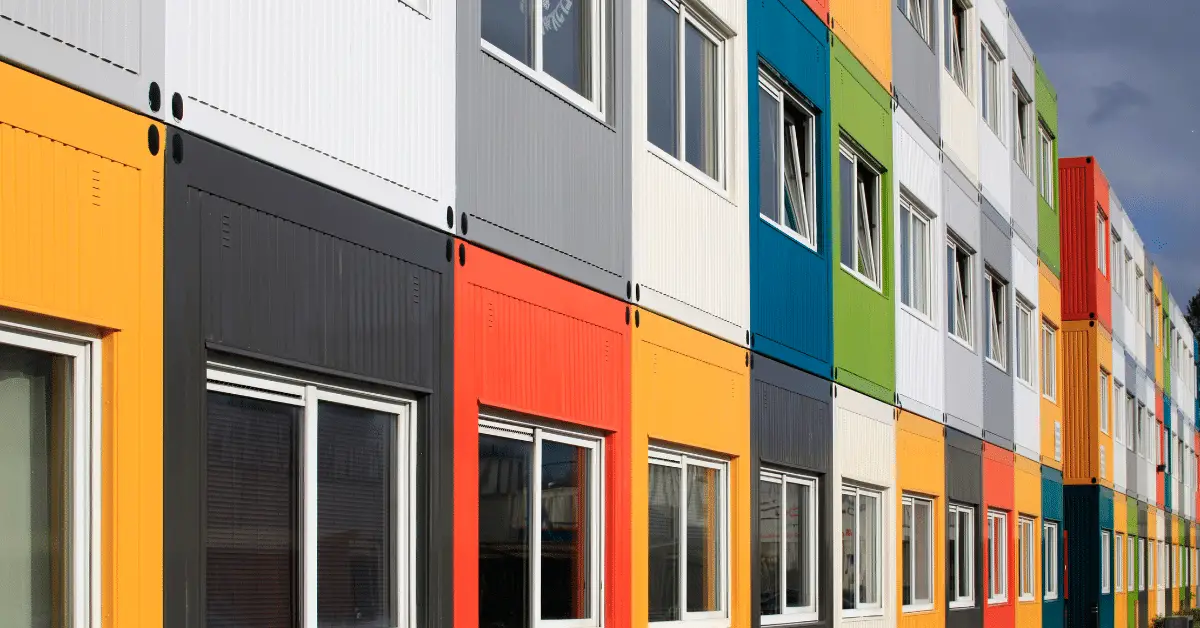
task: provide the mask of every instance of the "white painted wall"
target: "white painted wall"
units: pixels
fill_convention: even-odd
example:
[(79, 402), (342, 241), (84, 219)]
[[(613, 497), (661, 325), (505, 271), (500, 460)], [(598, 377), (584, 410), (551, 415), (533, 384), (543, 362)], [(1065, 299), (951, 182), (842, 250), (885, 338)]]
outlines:
[[(1030, 334), (1033, 349), (1034, 369), (1031, 382), (1025, 382), (1014, 376), (1013, 380), (1014, 408), (1014, 440), (1019, 454), (1033, 460), (1040, 460), (1041, 425), (1040, 416), (1041, 403), (1039, 374), (1040, 354), (1037, 349), (1040, 345), (1041, 321), (1039, 295), (1038, 254), (1023, 239), (1015, 236), (1012, 240), (1012, 284), (1018, 297), (1032, 305), (1034, 309)], [(1016, 321), (1015, 309), (1009, 320)]]
[[(942, 140), (947, 158), (953, 161), (974, 184), (979, 182), (979, 116), (977, 108), (979, 81), (979, 26), (978, 9), (972, 8), (967, 11), (967, 21), (968, 41), (965, 46), (969, 54), (962, 60), (968, 84), (964, 87), (959, 85), (946, 68), (945, 46), (948, 45), (947, 31), (944, 26), (940, 29), (941, 53), (938, 58), (941, 69), (941, 126)], [(945, 12), (944, 2), (936, 2), (943, 17), (941, 24), (946, 25), (949, 19)]]
[[(1114, 336), (1112, 344), (1113, 365), (1112, 376), (1113, 382), (1111, 410), (1113, 414), (1113, 420), (1114, 430), (1112, 434), (1114, 438), (1113, 478), (1114, 489), (1121, 493), (1128, 493), (1127, 450), (1129, 445), (1125, 438), (1125, 423), (1129, 419), (1126, 416), (1121, 424), (1117, 424), (1117, 411), (1124, 411), (1126, 395), (1125, 386), (1127, 381), (1124, 354), (1124, 350), (1119, 340)], [(1122, 387), (1118, 392), (1117, 383)]]
[[(1008, 59), (1008, 20), (1006, 8), (1000, 0), (976, 0), (975, 5), (980, 21), (980, 41), (982, 46), (983, 29), (988, 32), (1002, 55), (999, 65), (999, 118), (995, 131), (983, 120), (981, 107), (978, 117), (980, 160), (980, 182), (983, 194), (1006, 219), (1011, 219), (1012, 190), (1011, 183), (1012, 164), (1008, 146), (1011, 142), (1011, 72)], [(982, 75), (975, 88), (975, 101), (982, 104)], [(980, 71), (978, 62), (975, 71)]]

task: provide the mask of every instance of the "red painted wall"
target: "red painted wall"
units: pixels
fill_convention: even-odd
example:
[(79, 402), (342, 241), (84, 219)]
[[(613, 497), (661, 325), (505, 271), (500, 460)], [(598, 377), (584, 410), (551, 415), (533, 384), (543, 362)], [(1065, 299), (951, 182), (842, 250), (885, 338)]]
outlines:
[(1093, 157), (1074, 157), (1059, 159), (1060, 189), (1060, 235), (1062, 266), (1062, 320), (1098, 320), (1103, 327), (1111, 332), (1111, 270), (1110, 239), (1111, 225), (1106, 221), (1103, 249), (1106, 258), (1106, 274), (1098, 270), (1096, 238), (1096, 214), (1098, 204), (1107, 218), (1110, 213), (1110, 199), (1107, 179)]
[(987, 531), (985, 527), (980, 537), (985, 549), (983, 556), (984, 602), (984, 628), (1014, 628), (1017, 591), (1017, 562), (1016, 531), (1018, 514), (1015, 509), (1014, 487), (1015, 467), (1015, 455), (1012, 451), (984, 442), (983, 447), (983, 478), (984, 522), (986, 526), (988, 509), (1007, 511), (1007, 533), (1008, 591), (1007, 602), (991, 605), (987, 600), (990, 587), (986, 550)]
[(454, 253), (459, 264), (455, 274), (454, 489), (454, 625), (458, 628), (479, 628), (478, 449), (478, 420), (481, 407), (507, 410), (566, 425), (581, 426), (604, 432), (605, 508), (605, 625), (617, 628), (628, 628), (630, 597), (630, 371), (631, 328), (626, 322), (626, 307), (623, 303), (457, 240)]
[[(804, 0), (805, 4), (828, 26), (830, 25), (830, 15), (829, 0)], [(786, 5), (791, 4), (786, 2), (784, 4)]]

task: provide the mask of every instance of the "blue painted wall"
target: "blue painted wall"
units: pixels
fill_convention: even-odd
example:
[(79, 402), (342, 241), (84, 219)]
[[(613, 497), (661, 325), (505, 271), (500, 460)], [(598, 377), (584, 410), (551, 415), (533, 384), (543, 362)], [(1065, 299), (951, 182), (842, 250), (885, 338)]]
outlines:
[[(829, 36), (825, 24), (800, 0), (763, 0), (748, 3), (749, 117), (750, 186), (749, 195), (752, 345), (755, 351), (825, 378), (832, 378), (832, 272), (829, 87), (830, 81)], [(758, 77), (760, 64), (773, 70), (773, 74), (817, 111), (817, 154), (814, 161), (819, 231), (817, 252), (782, 232), (772, 223), (759, 217), (759, 196)]]
[(1042, 624), (1043, 628), (1064, 628), (1064, 616), (1065, 610), (1063, 598), (1064, 591), (1062, 542), (1064, 528), (1063, 486), (1061, 472), (1052, 468), (1042, 466), (1042, 515), (1045, 520), (1059, 523), (1059, 543), (1060, 553), (1059, 570), (1057, 574), (1049, 574), (1043, 573), (1043, 578), (1052, 577), (1057, 578), (1058, 582), (1059, 599), (1051, 601), (1043, 601), (1043, 613)]

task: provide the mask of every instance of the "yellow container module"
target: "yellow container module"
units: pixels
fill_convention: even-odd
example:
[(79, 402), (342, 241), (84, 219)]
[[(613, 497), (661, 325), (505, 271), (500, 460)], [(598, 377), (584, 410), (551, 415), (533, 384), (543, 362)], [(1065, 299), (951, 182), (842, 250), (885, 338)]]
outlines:
[(835, 37), (842, 41), (858, 60), (887, 91), (892, 92), (892, 10), (890, 0), (829, 0), (830, 20)]
[(1063, 407), (1064, 484), (1088, 485), (1097, 484), (1112, 488), (1113, 447), (1111, 410), (1112, 343), (1110, 333), (1094, 321), (1064, 321), (1061, 333), (1063, 337), (1063, 361), (1062, 365), (1064, 385), (1061, 392)]
[[(751, 516), (750, 383), (749, 358), (746, 350), (641, 309), (633, 314), (631, 449), (632, 551), (632, 597), (630, 626), (645, 626), (648, 618), (670, 621), (683, 619), (681, 612), (708, 612), (725, 617), (732, 628), (748, 628), (750, 620), (750, 520)], [(672, 510), (681, 498), (699, 497), (705, 506), (687, 508), (689, 536), (685, 544), (671, 528), (683, 514)], [(678, 566), (686, 551), (689, 577), (687, 587), (678, 586)], [(721, 508), (720, 487), (726, 487), (725, 508)], [(703, 581), (699, 586), (692, 580), (698, 573)], [(691, 538), (695, 528), (703, 538)], [(684, 600), (667, 599), (676, 596), (691, 596)], [(704, 520), (691, 520), (702, 511)], [(702, 556), (689, 555), (699, 547)]]
[[(1040, 462), (1044, 465), (1062, 472), (1064, 455), (1062, 397), (1064, 363), (1062, 357), (1061, 281), (1045, 263), (1039, 261), (1039, 309), (1043, 319), (1040, 326), (1038, 345), (1042, 363), (1041, 374), (1041, 443)], [(1055, 368), (1049, 369), (1047, 363), (1052, 360)], [(1052, 342), (1054, 347), (1045, 347)]]
[[(163, 129), (159, 124), (8, 65), (0, 64), (0, 308), (0, 320), (77, 337), (88, 357), (78, 360), (69, 377), (90, 380), (91, 405), (80, 401), (70, 419), (90, 420), (94, 439), (86, 449), (99, 454), (90, 466), (99, 477), (88, 478), (100, 494), (90, 496), (92, 547), (73, 547), (71, 561), (90, 556), (88, 568), (56, 573), (86, 584), (93, 594), (57, 587), (59, 594), (90, 599), (89, 614), (107, 628), (162, 625), (162, 565), (163, 249)], [(0, 624), (11, 625), (17, 611), (7, 602), (0, 611)], [(88, 513), (75, 512), (70, 526), (88, 525)], [(77, 479), (90, 473), (88, 467), (75, 470)]]
[[(912, 556), (911, 565), (903, 560), (896, 560), (897, 603), (899, 615), (898, 628), (942, 628), (945, 624), (945, 583), (944, 552), (936, 549), (945, 547), (945, 515), (947, 507), (945, 500), (945, 429), (942, 424), (902, 410), (897, 410), (896, 449), (904, 454), (897, 456), (897, 512), (902, 514), (897, 519), (898, 556)], [(932, 538), (924, 551), (919, 548), (925, 543), (914, 537), (920, 527), (913, 524), (909, 512), (915, 513), (915, 501), (932, 502)], [(914, 583), (926, 577), (920, 561), (926, 561), (932, 555), (932, 604), (926, 604)]]
[(1127, 561), (1128, 510), (1126, 496), (1115, 492), (1113, 502), (1112, 575), (1112, 586), (1114, 611), (1113, 616), (1113, 628), (1128, 628), (1128, 603), (1126, 593), (1126, 576), (1128, 572)]
[(1014, 464), (1014, 504), (1018, 514), (1018, 545), (1017, 564), (1018, 602), (1016, 610), (1016, 625), (1022, 628), (1040, 628), (1042, 624), (1042, 562), (1041, 558), (1042, 520), (1042, 499), (1041, 464), (1017, 454)]

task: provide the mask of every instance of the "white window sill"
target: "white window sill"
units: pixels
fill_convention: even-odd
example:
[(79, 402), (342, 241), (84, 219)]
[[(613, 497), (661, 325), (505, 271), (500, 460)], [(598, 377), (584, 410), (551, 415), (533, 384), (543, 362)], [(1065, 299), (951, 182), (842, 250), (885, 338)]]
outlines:
[(988, 606), (1004, 605), (1008, 605), (1009, 601), (1007, 597), (1002, 598), (989, 598), (987, 602)]
[(490, 56), (538, 84), (581, 111), (587, 114), (603, 124), (607, 124), (604, 113), (598, 104), (587, 99), (548, 74), (534, 69), (511, 56), (486, 40), (481, 39), (481, 49)]
[(1013, 377), (1016, 381), (1024, 386), (1031, 392), (1037, 394), (1037, 390), (1032, 382), (1029, 382), (1019, 377)]
[(646, 144), (648, 152), (697, 182), (727, 201), (732, 204), (733, 202), (723, 184), (686, 161), (679, 159), (657, 146), (647, 139)]
[(948, 606), (950, 610), (956, 610), (971, 609), (976, 607), (974, 600), (964, 600), (962, 601), (954, 601), (950, 602)]
[(1026, 596), (1022, 596), (1018, 598), (1018, 602), (1022, 603), (1037, 602), (1037, 597), (1030, 595)]
[(931, 612), (935, 609), (932, 603), (926, 603), (924, 604), (918, 604), (903, 606), (901, 610), (902, 614), (918, 614)]
[(901, 310), (907, 313), (911, 316), (937, 332), (938, 328), (933, 322), (931, 316), (919, 310), (900, 301), (899, 302)]
[(654, 622), (649, 622), (648, 625), (657, 628), (729, 628), (731, 625), (730, 618), (709, 619), (695, 619)]
[(1052, 403), (1058, 404), (1057, 403), (1057, 401), (1056, 396), (1048, 395), (1044, 393), (1043, 392), (1042, 397), (1042, 398)]
[(783, 226), (763, 214), (758, 213), (760, 220), (768, 224), (775, 229), (793, 240), (809, 249), (814, 253), (819, 253), (815, 244), (804, 238), (794, 231), (789, 228)]
[(882, 290), (878, 284), (860, 273), (856, 270), (849, 267), (842, 263), (840, 265), (842, 270), (874, 291), (882, 295)]
[(1048, 594), (1043, 597), (1043, 603), (1048, 602), (1053, 602), (1058, 600), (1058, 598), (1057, 594), (1051, 595)]
[(953, 333), (948, 333), (949, 338), (953, 341), (960, 345), (964, 348), (972, 353), (975, 353), (972, 345), (968, 341)]
[(985, 357), (985, 361), (989, 364), (1001, 371), (1007, 373), (1007, 369), (1004, 365), (990, 357)]
[(762, 626), (795, 625), (814, 622), (819, 620), (819, 615), (815, 612), (796, 612), (798, 613), (776, 615), (762, 616), (759, 621)]
[(853, 621), (860, 620), (876, 619), (884, 616), (884, 612), (882, 608), (872, 608), (868, 609), (844, 609), (841, 611), (843, 620)]

